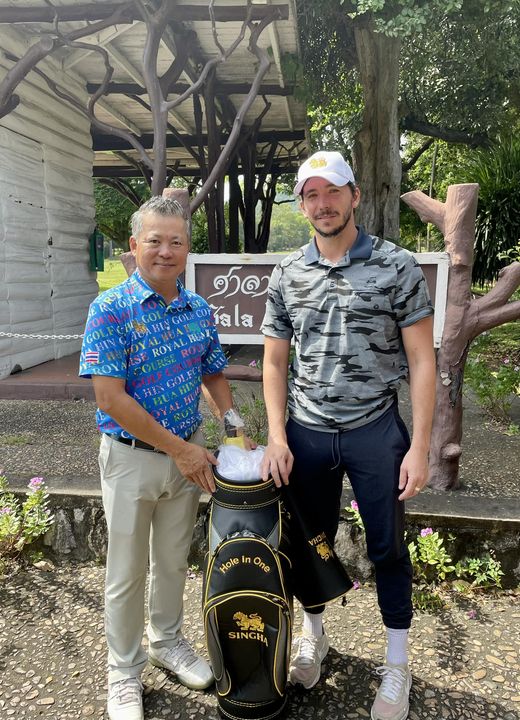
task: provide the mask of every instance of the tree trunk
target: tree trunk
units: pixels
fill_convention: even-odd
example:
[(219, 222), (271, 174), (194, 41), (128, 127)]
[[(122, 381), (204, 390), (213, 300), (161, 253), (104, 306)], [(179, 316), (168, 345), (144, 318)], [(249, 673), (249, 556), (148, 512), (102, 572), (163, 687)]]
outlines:
[(239, 210), (241, 195), (241, 191), (239, 183), (238, 167), (238, 163), (235, 158), (230, 165), (228, 176), (229, 180), (229, 231), (227, 247), (227, 252), (232, 253), (239, 253)]
[(476, 184), (449, 186), (445, 204), (433, 199), (418, 191), (413, 191), (402, 196), (403, 200), (418, 213), (423, 221), (434, 223), (444, 235), (446, 250), (450, 256), (450, 264), (446, 313), (442, 340), (437, 359), (436, 404), (430, 451), (430, 484), (437, 489), (455, 489), (459, 483), (458, 475), (460, 458), (462, 451), (462, 393), (464, 370), (470, 345), (474, 338), (484, 331), (520, 316), (520, 301), (507, 303), (508, 299), (520, 284), (520, 263), (514, 263), (503, 270), (495, 287), (485, 296), (475, 300), (471, 294), (471, 283), (478, 189)]
[(256, 242), (257, 248), (256, 252), (263, 253), (267, 252), (272, 214), (274, 204), (276, 197), (276, 183), (279, 176), (272, 174), (267, 183), (267, 191), (261, 203), (262, 212), (259, 225)]
[(354, 30), (364, 102), (362, 126), (355, 139), (353, 150), (354, 169), (356, 180), (361, 189), (361, 203), (355, 218), (368, 232), (384, 238), (395, 240), (399, 237), (399, 199), (401, 175), (401, 161), (399, 152), (398, 95), (400, 40), (373, 31), (372, 25), (364, 20), (354, 22)]
[(243, 178), (244, 185), (243, 190), (244, 214), (243, 220), (244, 234), (244, 252), (249, 253), (255, 252), (256, 221), (255, 214), (256, 207), (255, 186), (256, 179), (255, 172), (256, 148), (252, 142), (243, 145), (241, 151)]

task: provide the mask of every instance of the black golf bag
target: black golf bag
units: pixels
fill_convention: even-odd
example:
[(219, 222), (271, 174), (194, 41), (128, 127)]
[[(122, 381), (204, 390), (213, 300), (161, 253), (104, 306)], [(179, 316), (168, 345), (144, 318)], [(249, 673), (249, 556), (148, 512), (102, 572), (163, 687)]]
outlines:
[(233, 720), (269, 720), (280, 715), (286, 704), (286, 688), (291, 644), (292, 616), (291, 592), (288, 587), (289, 567), (285, 518), (279, 491), (272, 480), (245, 482), (225, 479), (214, 469), (216, 488), (209, 510), (208, 552), (206, 557), (203, 596), (203, 612), (206, 642), (215, 677), (219, 711), (226, 718)]

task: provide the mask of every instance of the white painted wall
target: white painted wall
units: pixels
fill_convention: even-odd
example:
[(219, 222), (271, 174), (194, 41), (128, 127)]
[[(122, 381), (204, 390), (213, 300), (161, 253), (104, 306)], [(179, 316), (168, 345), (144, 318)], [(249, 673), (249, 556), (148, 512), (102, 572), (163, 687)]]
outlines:
[[(16, 110), (0, 120), (0, 332), (47, 335), (83, 333), (89, 303), (97, 293), (96, 273), (89, 271), (88, 237), (94, 226), (94, 206), (92, 180), (92, 154), (89, 119), (52, 94), (43, 80), (33, 72), (15, 90), (22, 100)], [(80, 348), (81, 340), (22, 339), (0, 337), (0, 379), (19, 367), (23, 369), (76, 352)], [(84, 88), (60, 73), (57, 63), (41, 65), (63, 87), (82, 99), (86, 97)], [(20, 57), (27, 49), (27, 41), (14, 31), (2, 34), (2, 48)], [(0, 79), (12, 65), (0, 52)]]

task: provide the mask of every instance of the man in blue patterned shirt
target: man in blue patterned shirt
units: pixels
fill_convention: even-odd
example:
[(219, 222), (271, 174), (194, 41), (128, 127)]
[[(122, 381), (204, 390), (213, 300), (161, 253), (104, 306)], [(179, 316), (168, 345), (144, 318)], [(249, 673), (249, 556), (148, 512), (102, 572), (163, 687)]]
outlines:
[[(178, 277), (184, 271), (189, 250), (189, 220), (177, 201), (155, 196), (133, 214), (130, 247), (138, 265), (135, 273), (121, 284), (99, 295), (90, 307), (81, 356), (80, 375), (92, 378), (98, 407), (97, 422), (102, 435), (99, 457), (102, 493), (108, 529), (108, 545), (105, 594), (105, 621), (108, 650), (108, 713), (111, 720), (143, 720), (141, 672), (148, 660), (175, 673), (179, 681), (191, 688), (203, 689), (213, 682), (211, 669), (182, 636), (183, 598), (188, 555), (201, 490), (213, 492), (215, 488), (210, 464), (217, 463), (213, 454), (204, 448), (199, 402), (202, 385), (222, 415), (232, 407), (231, 391), (222, 371), (226, 364), (209, 305), (200, 297), (184, 288)], [(145, 579), (148, 560), (150, 565), (148, 655), (143, 648)]]
[[(370, 235), (354, 224), (354, 212), (361, 198), (350, 167), (338, 152), (317, 152), (300, 167), (295, 194), (300, 196), (300, 208), (315, 230), (315, 239), (280, 262), (271, 275), (263, 329), (265, 344), (263, 371), (264, 392), (269, 422), (269, 441), (263, 464), (264, 480), (270, 472), (278, 485), (283, 482), (286, 502), (314, 523), (332, 545), (338, 528), (343, 478), (346, 472), (353, 488), (365, 528), (368, 553), (374, 564), (379, 605), (387, 635), (386, 663), (377, 671), (383, 678), (371, 710), (372, 720), (404, 720), (408, 715), (411, 674), (408, 666), (407, 639), (412, 616), (411, 589), (412, 569), (404, 535), (404, 500), (417, 494), (427, 482), (429, 442), (434, 404), (435, 370), (432, 331), (433, 310), (421, 270), (411, 254), (392, 243)], [(303, 633), (297, 638), (290, 673), (291, 681), (310, 689), (317, 683), (329, 645), (322, 623), (324, 607), (304, 608)], [(398, 413), (396, 398), (401, 381), (409, 376), (413, 416), (413, 442)], [(296, 595), (299, 576), (319, 585), (321, 577), (309, 578), (310, 568), (294, 550), (293, 565)], [(291, 339), (295, 350), (288, 386), (287, 369)], [(289, 420), (284, 422), (287, 403)]]

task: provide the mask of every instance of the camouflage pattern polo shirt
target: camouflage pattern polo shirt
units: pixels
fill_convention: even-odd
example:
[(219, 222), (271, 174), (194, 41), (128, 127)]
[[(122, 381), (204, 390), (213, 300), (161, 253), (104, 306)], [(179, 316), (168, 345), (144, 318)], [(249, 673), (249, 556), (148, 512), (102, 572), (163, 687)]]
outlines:
[(411, 253), (388, 241), (367, 234), (359, 227), (355, 244), (341, 261), (335, 265), (321, 256), (315, 240), (286, 257), (276, 266), (271, 276), (262, 331), (265, 336), (284, 339), (294, 338), (295, 352), (289, 380), (288, 406), (289, 416), (299, 423), (317, 430), (349, 429), (361, 426), (377, 418), (392, 404), (402, 380), (407, 376), (407, 364), (399, 330), (434, 313), (423, 274)]

